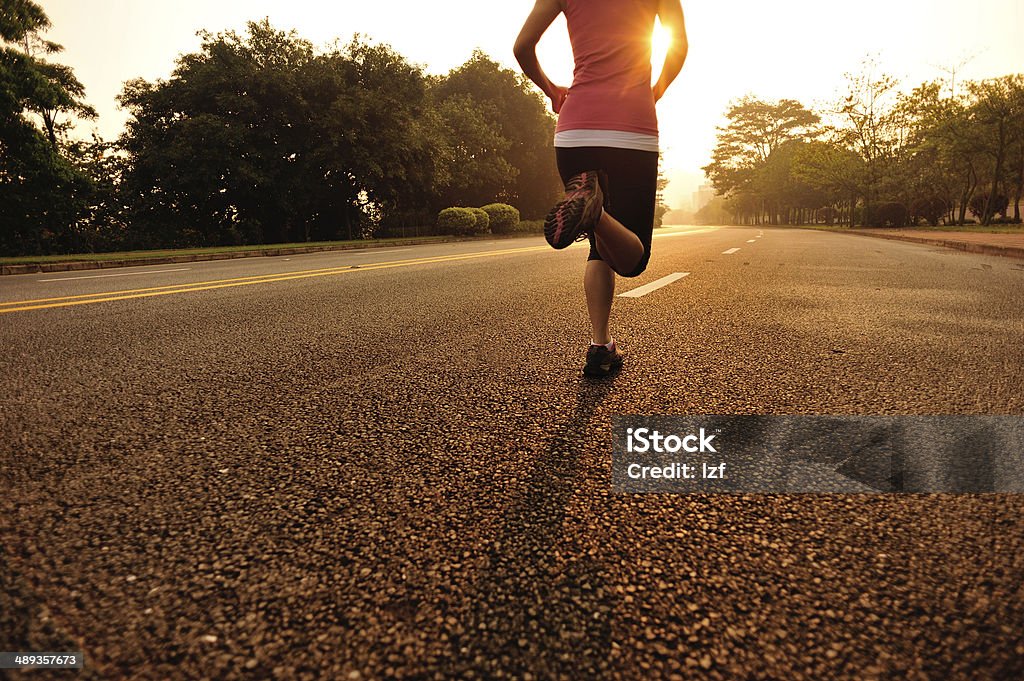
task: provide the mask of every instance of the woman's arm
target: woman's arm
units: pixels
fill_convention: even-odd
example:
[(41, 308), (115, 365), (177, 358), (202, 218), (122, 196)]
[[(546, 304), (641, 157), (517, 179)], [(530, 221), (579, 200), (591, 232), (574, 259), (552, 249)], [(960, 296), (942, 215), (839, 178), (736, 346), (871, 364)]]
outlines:
[(688, 46), (683, 11), (679, 0), (659, 0), (658, 14), (662, 27), (669, 31), (671, 35), (671, 43), (665, 59), (659, 79), (653, 87), (655, 101), (659, 101), (680, 72), (687, 56)]
[(551, 100), (554, 112), (558, 113), (567, 93), (567, 89), (552, 83), (543, 72), (536, 55), (536, 46), (543, 34), (562, 10), (560, 0), (536, 0), (535, 6), (528, 17), (515, 43), (514, 54), (526, 76), (538, 86)]

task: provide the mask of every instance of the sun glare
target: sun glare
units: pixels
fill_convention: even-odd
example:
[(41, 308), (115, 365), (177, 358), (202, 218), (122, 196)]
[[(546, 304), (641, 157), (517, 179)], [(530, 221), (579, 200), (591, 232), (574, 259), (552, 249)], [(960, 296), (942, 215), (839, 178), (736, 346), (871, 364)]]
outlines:
[(672, 33), (661, 25), (660, 20), (656, 20), (655, 26), (652, 33), (652, 66), (654, 70), (654, 77), (658, 77), (658, 72), (664, 62), (668, 50), (672, 41)]

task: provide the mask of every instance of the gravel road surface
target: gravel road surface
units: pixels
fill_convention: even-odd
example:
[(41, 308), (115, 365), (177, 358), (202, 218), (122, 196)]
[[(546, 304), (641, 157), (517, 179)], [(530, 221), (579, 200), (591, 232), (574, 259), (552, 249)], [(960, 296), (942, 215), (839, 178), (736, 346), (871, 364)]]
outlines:
[(803, 230), (689, 228), (660, 233), (648, 273), (619, 283), (621, 293), (674, 273), (690, 274), (638, 298), (617, 298), (613, 326), (628, 363), (616, 379), (591, 383), (579, 375), (588, 334), (580, 287), (586, 249), (554, 252), (532, 239), (145, 267), (103, 272), (15, 275), (0, 281), (0, 651), (84, 651), (84, 671), (0, 673), (9, 679), (340, 679), (411, 678), (1012, 679), (1024, 677), (1024, 495), (615, 495), (610, 489), (611, 421), (616, 414), (1024, 414), (1024, 263), (912, 244)]

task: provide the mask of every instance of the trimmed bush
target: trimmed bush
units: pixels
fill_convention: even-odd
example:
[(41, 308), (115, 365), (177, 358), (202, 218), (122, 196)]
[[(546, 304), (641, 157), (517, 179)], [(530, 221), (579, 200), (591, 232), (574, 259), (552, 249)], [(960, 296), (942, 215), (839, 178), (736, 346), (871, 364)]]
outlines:
[[(983, 214), (990, 196), (986, 193), (980, 193), (974, 195), (969, 204), (969, 208), (972, 214), (979, 218), (984, 218)], [(990, 218), (993, 218), (997, 215), (1004, 215), (1009, 207), (1009, 200), (1007, 196), (997, 194), (993, 197)]]
[(867, 226), (871, 227), (886, 228), (884, 227), (899, 228), (906, 227), (910, 217), (908, 208), (904, 204), (897, 202), (886, 202), (872, 205), (868, 211), (865, 222)]
[(473, 211), (479, 209), (472, 209), (460, 207), (451, 207), (443, 210), (439, 213), (437, 223), (438, 233), (446, 235), (464, 236), (475, 233), (478, 220), (477, 216)]
[(815, 219), (816, 223), (823, 223), (830, 226), (839, 220), (839, 213), (834, 207), (825, 207), (815, 210)]
[(489, 223), (491, 231), (496, 234), (508, 234), (515, 231), (520, 222), (520, 212), (515, 208), (507, 204), (499, 203), (493, 203), (482, 207), (482, 210), (486, 212), (489, 218)]
[(912, 217), (911, 223), (916, 224), (918, 218), (924, 219), (932, 226), (937, 226), (940, 220), (946, 213), (949, 207), (947, 203), (943, 198), (936, 196), (919, 198), (912, 203), (911, 208)]
[(483, 209), (477, 208), (470, 208), (469, 211), (471, 211), (475, 218), (475, 225), (472, 234), (477, 235), (487, 234), (490, 233), (490, 222), (488, 214)]

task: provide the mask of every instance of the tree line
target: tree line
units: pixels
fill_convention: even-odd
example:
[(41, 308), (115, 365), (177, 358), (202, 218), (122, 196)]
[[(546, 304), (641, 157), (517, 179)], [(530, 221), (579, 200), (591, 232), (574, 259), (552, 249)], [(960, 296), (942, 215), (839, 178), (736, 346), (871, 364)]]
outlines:
[(126, 83), (118, 101), (131, 115), (124, 134), (118, 140), (74, 140), (69, 132), (76, 120), (96, 118), (72, 69), (50, 61), (62, 48), (42, 38), (50, 23), (44, 11), (32, 0), (0, 0), (0, 254), (21, 255), (129, 249), (317, 241), (431, 233), (440, 210), (452, 206), (513, 205), (527, 220), (542, 217), (562, 191), (552, 149), (554, 121), (542, 97), (520, 76), (477, 50), (467, 62), (443, 76), (430, 75), (391, 48), (356, 36), (347, 44), (318, 49), (295, 33), (277, 30), (267, 20), (249, 23), (245, 32), (202, 33), (199, 51), (179, 56), (170, 78), (151, 82), (139, 78)]
[(968, 223), (1021, 222), (1020, 204), (1024, 190), (1024, 74), (962, 83), (926, 82), (908, 93), (900, 90), (898, 80), (877, 70), (877, 66), (869, 59), (859, 74), (847, 74), (845, 91), (836, 104), (815, 111), (790, 98), (771, 102), (750, 95), (730, 104), (710, 162), (704, 169), (719, 196), (697, 214), (698, 221), (743, 224), (833, 224), (900, 227), (919, 224), (962, 225)]

